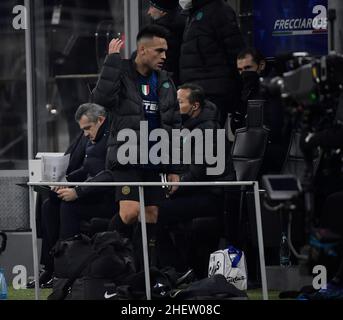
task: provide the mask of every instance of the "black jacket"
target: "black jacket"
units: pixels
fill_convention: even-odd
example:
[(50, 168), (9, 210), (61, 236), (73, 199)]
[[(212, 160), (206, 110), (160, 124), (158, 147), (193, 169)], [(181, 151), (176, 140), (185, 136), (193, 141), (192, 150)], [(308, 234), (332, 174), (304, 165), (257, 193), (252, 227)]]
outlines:
[[(99, 129), (93, 143), (86, 137), (84, 136), (82, 132), (66, 151), (66, 154), (70, 154), (69, 164), (67, 169), (66, 178), (68, 182), (77, 182), (90, 181), (99, 173), (105, 169), (105, 162), (107, 150), (107, 142), (109, 135), (109, 122), (107, 118)], [(79, 198), (83, 197), (85, 194), (86, 189), (88, 194), (100, 193), (100, 190), (96, 187), (83, 187), (77, 186), (75, 189)]]
[[(191, 134), (193, 130), (198, 129), (202, 131), (204, 140), (205, 142), (205, 130), (208, 129), (216, 130), (221, 128), (218, 121), (218, 111), (216, 106), (211, 102), (206, 99), (204, 105), (202, 108), (200, 113), (197, 117), (188, 119), (183, 125), (183, 128), (188, 129)], [(195, 164), (195, 148), (194, 141), (193, 141), (192, 149), (191, 164), (183, 164), (180, 176), (180, 181), (185, 182), (208, 181), (222, 180), (220, 178), (226, 174), (226, 171), (222, 174), (218, 176), (212, 175), (207, 175), (207, 169), (213, 165), (206, 164), (205, 157), (203, 159), (203, 164)], [(220, 193), (217, 187), (199, 187), (196, 192), (204, 192), (204, 191), (218, 194)], [(217, 149), (217, 135), (215, 132), (213, 141), (212, 146), (215, 153)], [(195, 188), (193, 187), (190, 188), (184, 187), (179, 189), (185, 192), (194, 192)], [(205, 153), (205, 143), (203, 143), (203, 156)], [(225, 156), (226, 161), (226, 155), (230, 155), (228, 149)], [(183, 141), (183, 145), (188, 137), (186, 136)], [(224, 151), (222, 147), (219, 152)]]
[(244, 46), (244, 42), (237, 24), (236, 15), (232, 8), (223, 4), (221, 0), (197, 0), (193, 2), (193, 7), (190, 12), (184, 34), (180, 58), (180, 79), (181, 83), (190, 82), (195, 82), (203, 87), (207, 95), (214, 95), (229, 96), (237, 92), (239, 78), (236, 67), (236, 58), (238, 53)]
[[(137, 73), (133, 60), (122, 60), (119, 54), (111, 54), (106, 57), (98, 82), (92, 94), (92, 98), (93, 102), (102, 105), (110, 111), (112, 120), (111, 127), (111, 134), (108, 141), (108, 151), (106, 163), (106, 168), (111, 170), (120, 165), (117, 158), (117, 153), (119, 148), (124, 142), (118, 141), (117, 136), (119, 131), (123, 129), (131, 129), (135, 131), (138, 139), (138, 153), (137, 157), (139, 162), (139, 143), (140, 121), (145, 121), (145, 116), (142, 103), (142, 99), (139, 91)], [(181, 120), (178, 103), (176, 97), (176, 90), (174, 84), (165, 70), (158, 73), (158, 85), (159, 107), (161, 123), (161, 128), (165, 129), (169, 134), (170, 142), (171, 140), (171, 130), (181, 126)], [(164, 171), (171, 172), (177, 169), (169, 166)]]
[(176, 86), (180, 85), (179, 84), (179, 66), (180, 52), (183, 34), (186, 20), (185, 16), (180, 14), (180, 11), (176, 9), (176, 10), (169, 12), (164, 16), (159, 19), (153, 21), (153, 23), (163, 27), (168, 31), (167, 44), (168, 42), (168, 50), (166, 55), (166, 59), (163, 69), (171, 73), (172, 73), (172, 78)]

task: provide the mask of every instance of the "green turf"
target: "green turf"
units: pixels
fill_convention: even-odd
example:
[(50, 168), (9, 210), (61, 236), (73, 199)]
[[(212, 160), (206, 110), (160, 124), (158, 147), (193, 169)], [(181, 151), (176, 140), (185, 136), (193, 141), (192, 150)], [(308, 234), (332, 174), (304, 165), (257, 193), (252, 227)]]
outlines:
[[(8, 290), (8, 300), (35, 300), (35, 290), (33, 289), (20, 289), (16, 290), (11, 287), (9, 287)], [(45, 300), (46, 300), (49, 294), (51, 293), (51, 289), (41, 289), (40, 292), (40, 299)]]
[[(8, 290), (8, 300), (34, 300), (35, 298), (35, 290), (33, 289), (25, 289), (15, 290), (11, 287), (9, 287)], [(260, 289), (255, 289), (253, 290), (248, 290), (248, 294), (249, 300), (262, 300), (262, 290)], [(51, 292), (51, 289), (41, 289), (40, 292), (40, 299), (42, 300), (46, 300), (48, 296)], [(269, 300), (277, 300), (279, 299), (278, 294), (279, 296), (279, 291), (269, 291)]]
[[(262, 289), (256, 289), (252, 290), (248, 290), (248, 294), (249, 300), (263, 300)], [(269, 290), (268, 295), (269, 300), (279, 300), (279, 291), (270, 291)]]

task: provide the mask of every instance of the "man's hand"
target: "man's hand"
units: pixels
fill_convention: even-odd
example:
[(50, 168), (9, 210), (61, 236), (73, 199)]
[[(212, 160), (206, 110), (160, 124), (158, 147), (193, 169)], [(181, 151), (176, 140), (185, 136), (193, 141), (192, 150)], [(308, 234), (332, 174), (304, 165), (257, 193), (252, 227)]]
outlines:
[(51, 186), (50, 188), (52, 189), (50, 190), (57, 193), (58, 190), (66, 188), (65, 186)]
[(115, 38), (114, 40), (113, 38), (109, 44), (108, 54), (116, 53), (120, 53), (121, 47), (122, 47), (124, 42), (120, 39), (119, 38)]
[[(168, 177), (167, 178), (168, 182), (179, 182), (180, 180), (180, 176), (176, 174), (168, 174)], [(176, 192), (176, 190), (180, 187), (178, 186), (170, 186), (169, 193), (170, 195)]]
[(67, 202), (76, 200), (78, 197), (76, 192), (74, 188), (62, 188), (64, 189), (60, 189), (57, 191), (58, 197), (59, 198), (64, 201), (68, 201)]

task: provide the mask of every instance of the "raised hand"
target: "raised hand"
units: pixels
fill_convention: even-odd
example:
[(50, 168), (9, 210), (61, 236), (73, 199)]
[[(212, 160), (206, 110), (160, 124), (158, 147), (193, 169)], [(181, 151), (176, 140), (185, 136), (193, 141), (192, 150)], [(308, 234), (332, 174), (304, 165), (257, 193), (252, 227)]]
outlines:
[(123, 40), (122, 40), (118, 38), (113, 38), (109, 44), (108, 54), (116, 53), (120, 53), (120, 51), (124, 43)]

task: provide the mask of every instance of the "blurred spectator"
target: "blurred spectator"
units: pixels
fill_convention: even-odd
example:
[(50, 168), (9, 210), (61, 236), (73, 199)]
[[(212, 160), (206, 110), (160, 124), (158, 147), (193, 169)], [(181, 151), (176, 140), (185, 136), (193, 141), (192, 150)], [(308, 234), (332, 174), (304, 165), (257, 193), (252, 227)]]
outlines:
[(168, 31), (167, 39), (168, 49), (166, 54), (166, 58), (163, 69), (167, 71), (172, 73), (172, 79), (177, 87), (179, 83), (179, 66), (180, 50), (185, 24), (185, 16), (181, 15), (178, 4), (178, 0), (150, 0), (150, 6), (147, 13), (151, 18), (153, 23), (163, 27)]
[(244, 47), (244, 42), (236, 20), (236, 15), (233, 9), (229, 5), (225, 4), (220, 0), (186, 0), (178, 2), (188, 16), (181, 48), (180, 63), (180, 83), (193, 82), (202, 86), (205, 91), (206, 97), (218, 107), (220, 115), (220, 123), (222, 127), (226, 120), (228, 113), (233, 113), (237, 106), (239, 99), (239, 76), (236, 67), (236, 60), (238, 52)]

